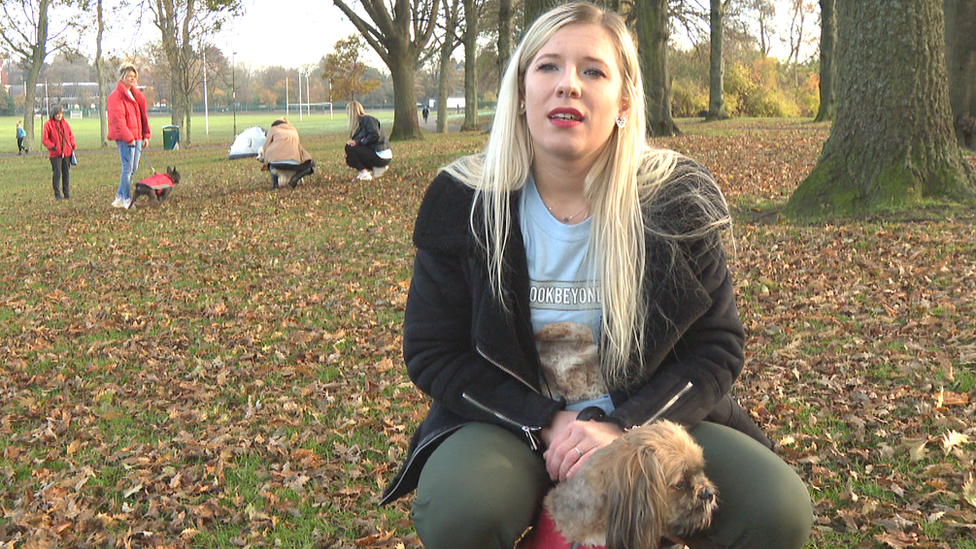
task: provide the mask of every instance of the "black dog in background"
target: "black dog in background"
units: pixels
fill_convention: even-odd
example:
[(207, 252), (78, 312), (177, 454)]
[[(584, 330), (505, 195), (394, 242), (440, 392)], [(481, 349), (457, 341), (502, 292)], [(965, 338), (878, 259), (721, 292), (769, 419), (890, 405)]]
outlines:
[(166, 173), (157, 173), (136, 183), (134, 194), (130, 204), (130, 208), (134, 207), (137, 200), (142, 196), (147, 196), (151, 200), (158, 204), (167, 198), (174, 186), (180, 182), (180, 174), (175, 167), (166, 167)]

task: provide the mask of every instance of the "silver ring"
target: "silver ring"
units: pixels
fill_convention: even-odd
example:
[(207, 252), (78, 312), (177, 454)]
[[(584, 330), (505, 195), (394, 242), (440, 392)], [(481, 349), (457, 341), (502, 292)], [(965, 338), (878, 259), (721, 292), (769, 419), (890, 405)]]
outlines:
[(584, 454), (584, 452), (577, 447), (572, 448), (577, 452), (578, 456), (578, 458), (581, 458)]

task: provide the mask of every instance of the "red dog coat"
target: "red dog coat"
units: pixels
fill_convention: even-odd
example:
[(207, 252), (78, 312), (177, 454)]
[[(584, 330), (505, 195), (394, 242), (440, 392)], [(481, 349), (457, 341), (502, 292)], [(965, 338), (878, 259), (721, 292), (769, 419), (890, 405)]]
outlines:
[(166, 173), (157, 173), (153, 175), (137, 182), (137, 184), (145, 185), (153, 190), (157, 196), (161, 195), (164, 190), (168, 188), (172, 188), (174, 185), (172, 178)]

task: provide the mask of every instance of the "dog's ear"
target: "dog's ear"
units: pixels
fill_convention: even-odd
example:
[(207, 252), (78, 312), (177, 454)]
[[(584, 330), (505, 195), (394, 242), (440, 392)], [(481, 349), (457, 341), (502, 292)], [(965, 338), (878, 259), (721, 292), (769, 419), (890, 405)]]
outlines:
[(663, 470), (655, 455), (653, 447), (628, 443), (619, 453), (620, 460), (611, 470), (606, 541), (608, 549), (652, 549), (657, 548), (665, 529), (666, 519), (667, 486)]

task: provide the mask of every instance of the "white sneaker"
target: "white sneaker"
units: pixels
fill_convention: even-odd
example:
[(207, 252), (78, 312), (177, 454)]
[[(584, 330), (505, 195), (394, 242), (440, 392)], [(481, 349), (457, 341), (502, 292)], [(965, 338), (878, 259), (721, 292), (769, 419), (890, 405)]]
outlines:
[(381, 167), (374, 167), (372, 171), (372, 177), (374, 178), (378, 178), (384, 174), (388, 168), (387, 166), (383, 166)]
[(358, 180), (369, 181), (367, 180), (372, 180), (373, 178), (372, 174), (370, 172), (366, 171), (367, 172), (360, 172), (357, 177)]
[(125, 209), (129, 209), (130, 208), (132, 204), (132, 200), (130, 199), (124, 199), (121, 207)]
[(122, 207), (122, 199), (120, 196), (116, 196), (113, 202), (111, 203), (111, 207), (115, 208), (119, 208)]

